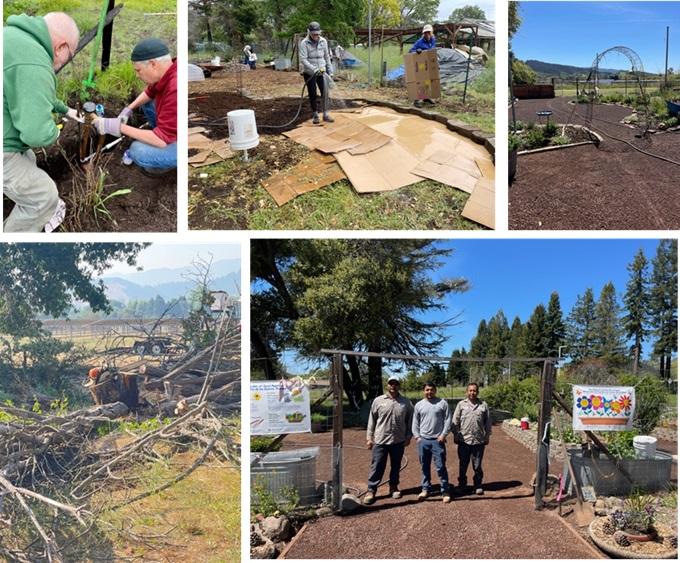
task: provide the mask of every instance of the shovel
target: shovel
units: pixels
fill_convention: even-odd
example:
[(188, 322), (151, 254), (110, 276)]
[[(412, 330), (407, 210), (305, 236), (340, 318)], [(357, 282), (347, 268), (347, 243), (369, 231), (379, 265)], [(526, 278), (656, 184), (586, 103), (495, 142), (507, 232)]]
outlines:
[[(576, 491), (576, 498), (577, 502), (574, 511), (577, 524), (580, 527), (588, 526), (594, 518), (594, 511), (592, 505), (583, 501), (583, 494), (580, 485), (575, 476), (575, 473), (563, 439), (560, 439), (561, 447), (563, 455), (567, 464), (570, 477)], [(557, 428), (560, 434), (560, 438), (562, 438), (562, 434), (558, 417), (556, 417)]]

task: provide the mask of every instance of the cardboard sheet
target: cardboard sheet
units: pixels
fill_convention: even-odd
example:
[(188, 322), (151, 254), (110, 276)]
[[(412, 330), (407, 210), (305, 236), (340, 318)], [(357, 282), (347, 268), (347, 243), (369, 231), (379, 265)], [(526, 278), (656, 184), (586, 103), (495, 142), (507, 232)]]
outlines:
[(202, 128), (194, 128), (194, 131), (189, 134), (188, 141), (188, 148), (201, 151), (188, 158), (188, 163), (195, 168), (206, 166), (220, 162), (234, 156), (234, 152), (231, 149), (227, 139), (213, 140), (202, 134), (206, 130)]
[(359, 193), (365, 193), (391, 191), (421, 181), (420, 177), (409, 172), (419, 163), (417, 159), (396, 142), (392, 142), (374, 151), (363, 155), (353, 155), (346, 151), (335, 155), (339, 163), (355, 189)]
[(492, 229), (495, 229), (495, 190), (494, 181), (485, 179), (480, 179), (475, 186), (472, 193), (463, 210), (462, 216), (473, 221)]
[(412, 171), (416, 175), (431, 179), (462, 190), (468, 193), (472, 193), (476, 183), (483, 176), (475, 160), (446, 151), (441, 150), (434, 153), (427, 159), (419, 163)]
[(312, 149), (331, 154), (346, 150), (350, 150), (352, 154), (364, 154), (372, 151), (388, 143), (390, 138), (358, 121), (350, 118), (345, 114), (335, 116), (335, 123), (325, 124), (321, 126), (303, 126), (283, 133), (289, 138)]
[(311, 154), (289, 170), (276, 173), (261, 183), (279, 206), (283, 205), (298, 196), (315, 190), (346, 178), (342, 170), (333, 156), (323, 154), (315, 150)]

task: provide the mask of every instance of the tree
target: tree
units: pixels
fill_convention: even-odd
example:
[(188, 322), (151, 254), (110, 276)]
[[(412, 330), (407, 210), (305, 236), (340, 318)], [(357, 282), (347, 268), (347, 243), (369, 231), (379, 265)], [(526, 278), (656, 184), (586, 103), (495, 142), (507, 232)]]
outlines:
[(512, 72), (513, 84), (533, 84), (536, 82), (537, 76), (534, 70), (525, 63), (513, 57), (512, 60)]
[(570, 343), (569, 350), (569, 356), (578, 362), (584, 358), (593, 356), (593, 347), (595, 340), (595, 303), (592, 288), (587, 288), (583, 295), (578, 295), (575, 304), (570, 313), (568, 320), (568, 325), (567, 330)]
[(550, 356), (550, 334), (547, 319), (547, 314), (544, 304), (539, 304), (534, 310), (527, 324), (527, 330), (526, 337), (528, 352), (531, 357), (535, 357), (544, 358)]
[(372, 23), (375, 29), (379, 29), (381, 26), (390, 27), (399, 25), (401, 18), (400, 5), (399, 0), (372, 0)]
[[(488, 327), (489, 336), (488, 341), (487, 356), (493, 358), (502, 358), (506, 356), (510, 334), (507, 319), (502, 310), (499, 310), (493, 318), (489, 320)], [(492, 383), (502, 371), (502, 366), (501, 362), (488, 363), (485, 370), (490, 374)]]
[(460, 8), (454, 9), (449, 17), (449, 21), (455, 22), (459, 22), (465, 19), (486, 20), (486, 15), (484, 11), (479, 7), (474, 5), (466, 5)]
[(6, 243), (0, 246), (0, 333), (17, 337), (38, 335), (41, 324), (34, 318), (38, 313), (58, 318), (70, 311), (75, 300), (88, 303), (93, 311), (111, 311), (110, 305), (106, 296), (104, 282), (96, 279), (116, 261), (124, 261), (131, 266), (135, 266), (138, 253), (149, 244), (125, 243)]
[(546, 323), (546, 327), (549, 339), (548, 344), (549, 357), (558, 357), (559, 347), (564, 344), (566, 331), (563, 319), (563, 315), (560, 304), (559, 294), (552, 291), (548, 305)]
[(519, 15), (520, 2), (510, 1), (508, 4), (508, 31), (509, 39), (511, 40), (518, 30), (520, 26), (522, 21)]
[(614, 286), (610, 281), (603, 288), (595, 308), (594, 333), (595, 331), (594, 349), (595, 355), (605, 360), (610, 366), (618, 363), (621, 359), (623, 348), (623, 333), (620, 316), (620, 307), (618, 303)]
[[(449, 255), (451, 251), (436, 248), (430, 241), (406, 240), (330, 240), (260, 241), (252, 249), (252, 282), (251, 317), (258, 320), (259, 336), (273, 349), (270, 326), (276, 326), (273, 343), (281, 343), (296, 350), (304, 357), (317, 359), (320, 348), (337, 348), (412, 355), (433, 355), (445, 339), (442, 329), (455, 323), (455, 319), (440, 321), (421, 321), (423, 313), (444, 310), (443, 299), (449, 294), (467, 290), (467, 281), (462, 279), (433, 281), (431, 272), (440, 266), (440, 257)], [(345, 372), (345, 388), (352, 404), (356, 407), (363, 397), (362, 375), (356, 358), (347, 358), (349, 370)], [(368, 361), (368, 399), (382, 393), (382, 359), (371, 357)]]
[[(484, 358), (488, 356), (489, 340), (489, 329), (486, 320), (482, 319), (479, 324), (476, 335), (472, 339), (470, 343), (470, 356), (473, 358)], [(470, 366), (470, 376), (476, 379), (480, 378), (484, 371), (484, 365), (476, 363)]]
[(435, 21), (437, 16), (440, 0), (401, 0), (400, 4), (401, 26), (411, 26), (431, 23)]
[(650, 296), (651, 326), (656, 339), (654, 345), (654, 354), (658, 356), (660, 364), (659, 369), (660, 377), (665, 380), (670, 380), (672, 353), (677, 352), (678, 332), (678, 319), (677, 315), (678, 301), (677, 240), (666, 239), (659, 242), (656, 254), (652, 261), (653, 271), (652, 269)]
[(439, 364), (433, 364), (424, 372), (422, 376), (423, 384), (427, 382), (432, 382), (437, 388), (445, 387), (447, 382), (446, 379), (446, 370)]
[(209, 43), (213, 42), (212, 30), (210, 20), (212, 15), (213, 7), (217, 4), (217, 0), (188, 0), (189, 8), (195, 11), (198, 16), (204, 18), (206, 29), (206, 38)]
[(638, 374), (643, 341), (648, 332), (647, 328), (649, 300), (648, 262), (642, 249), (639, 249), (632, 263), (627, 266), (630, 275), (623, 300), (625, 308), (625, 314), (623, 318), (625, 336), (629, 339), (633, 339), (631, 350), (633, 361), (633, 373)]
[(461, 385), (467, 383), (469, 380), (469, 363), (458, 359), (462, 358), (466, 358), (468, 355), (464, 347), (459, 350), (457, 349), (452, 352), (451, 359), (447, 368), (447, 374), (446, 376), (447, 384), (452, 385)]
[[(527, 339), (527, 327), (523, 324), (517, 315), (514, 319), (510, 329), (510, 335), (508, 343), (508, 355), (519, 358), (530, 357)], [(510, 374), (523, 379), (528, 374), (529, 366), (526, 362), (515, 362), (510, 368)]]

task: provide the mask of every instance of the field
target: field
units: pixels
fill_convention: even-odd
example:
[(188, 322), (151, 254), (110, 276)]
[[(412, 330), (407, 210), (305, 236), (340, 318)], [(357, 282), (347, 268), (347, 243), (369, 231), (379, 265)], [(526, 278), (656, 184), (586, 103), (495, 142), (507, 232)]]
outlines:
[[(121, 159), (131, 140), (127, 138), (85, 166), (79, 165), (80, 127), (75, 122), (67, 122), (56, 144), (36, 152), (39, 166), (47, 171), (57, 184), (60, 196), (67, 205), (66, 219), (59, 229), (69, 232), (113, 231), (118, 232), (153, 231), (176, 231), (176, 176), (171, 173), (162, 179), (147, 177), (135, 166), (123, 166)], [(129, 57), (136, 42), (149, 37), (158, 37), (167, 42), (172, 53), (176, 52), (176, 3), (169, 0), (154, 0), (147, 2), (133, 0), (126, 3), (114, 21), (110, 68), (104, 73), (99, 72), (99, 57), (94, 78), (97, 87), (84, 96), (82, 81), (88, 77), (94, 42), (86, 46), (58, 75), (58, 96), (72, 107), (76, 107), (87, 100), (103, 104), (106, 117), (114, 117), (143, 90), (144, 84), (137, 79)], [(41, 15), (49, 11), (64, 11), (70, 14), (79, 26), (82, 35), (97, 24), (102, 5), (82, 0), (39, 0), (31, 2), (10, 1), (3, 4), (3, 18), (19, 13)], [(4, 199), (4, 217), (10, 212), (13, 204)], [(140, 113), (130, 125), (142, 125)], [(95, 151), (97, 141), (91, 141), (90, 150)]]
[[(223, 138), (227, 132), (218, 123), (231, 109), (252, 108), (257, 114), (260, 145), (250, 151), (251, 160), (247, 163), (235, 158), (217, 164), (189, 170), (189, 223), (191, 229), (477, 229), (479, 225), (460, 217), (468, 195), (432, 180), (426, 180), (391, 192), (358, 195), (346, 179), (299, 197), (281, 207), (277, 206), (260, 182), (277, 170), (286, 170), (296, 164), (307, 154), (307, 150), (270, 127), (292, 121), (290, 128), (311, 118), (308, 100), (300, 98), (302, 83), (298, 72), (275, 72), (264, 68), (253, 72), (231, 73), (222, 70), (205, 81), (190, 83), (189, 102), (190, 124), (208, 126), (210, 138)], [(437, 113), (469, 124), (491, 136), (494, 130), (493, 73), (492, 67), (471, 85), (467, 102), (462, 104), (462, 90), (445, 95), (434, 108)], [(364, 78), (353, 71), (340, 71), (332, 91), (332, 109), (350, 108), (357, 103), (370, 104), (371, 100), (395, 103), (405, 108), (411, 106), (404, 88), (367, 86)], [(393, 59), (395, 54), (386, 48)], [(300, 107), (299, 118), (294, 119)]]

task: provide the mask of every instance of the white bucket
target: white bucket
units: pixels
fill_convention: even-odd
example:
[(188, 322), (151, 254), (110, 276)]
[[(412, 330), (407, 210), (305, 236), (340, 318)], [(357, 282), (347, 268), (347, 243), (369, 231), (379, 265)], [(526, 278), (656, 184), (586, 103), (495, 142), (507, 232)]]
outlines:
[(641, 459), (652, 459), (655, 457), (657, 440), (655, 437), (649, 436), (637, 436), (632, 440), (636, 458)]
[(221, 60), (219, 56), (216, 56), (211, 60), (211, 64), (217, 66), (221, 65), (220, 64), (220, 60)]
[(246, 150), (258, 146), (259, 142), (259, 137), (257, 131), (254, 110), (234, 110), (227, 113), (230, 145), (233, 150)]

